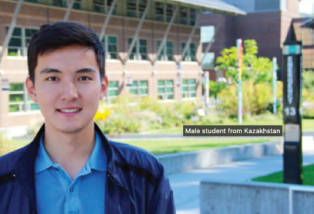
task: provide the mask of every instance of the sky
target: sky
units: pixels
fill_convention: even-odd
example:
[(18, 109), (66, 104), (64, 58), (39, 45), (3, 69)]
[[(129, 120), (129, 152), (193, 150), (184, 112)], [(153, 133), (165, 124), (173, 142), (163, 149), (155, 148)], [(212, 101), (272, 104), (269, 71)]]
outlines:
[(312, 14), (314, 13), (313, 9), (314, 11), (314, 0), (301, 0), (299, 4), (299, 12), (301, 13), (308, 14)]

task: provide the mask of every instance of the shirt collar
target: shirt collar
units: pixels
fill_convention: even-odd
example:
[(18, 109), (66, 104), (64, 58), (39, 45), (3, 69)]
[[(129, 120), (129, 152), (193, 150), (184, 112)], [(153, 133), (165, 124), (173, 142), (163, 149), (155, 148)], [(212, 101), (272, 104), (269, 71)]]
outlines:
[[(91, 169), (94, 169), (100, 171), (106, 171), (106, 155), (104, 147), (102, 144), (99, 134), (95, 131), (95, 144), (91, 154), (88, 160), (86, 165), (89, 165)], [(35, 173), (38, 173), (47, 169), (55, 165), (49, 156), (43, 144), (43, 134), (40, 139), (40, 144), (39, 146), (38, 155), (35, 162)]]
[(35, 173), (38, 173), (45, 170), (49, 168), (54, 164), (46, 151), (46, 150), (43, 144), (43, 138), (44, 134), (43, 134), (40, 139), (39, 147), (38, 152), (38, 154), (35, 163)]
[(106, 171), (106, 164), (107, 166), (106, 158), (106, 154), (105, 149), (101, 141), (101, 139), (98, 133), (96, 131), (95, 133), (95, 144), (93, 150), (89, 159), (88, 162), (89, 163), (91, 168), (100, 171)]

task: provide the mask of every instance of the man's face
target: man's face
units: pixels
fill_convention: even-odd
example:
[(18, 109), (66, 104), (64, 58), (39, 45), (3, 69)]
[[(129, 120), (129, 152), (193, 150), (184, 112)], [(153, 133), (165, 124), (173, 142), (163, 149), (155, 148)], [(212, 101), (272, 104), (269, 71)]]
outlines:
[(99, 101), (105, 94), (107, 86), (107, 78), (101, 79), (97, 62), (94, 50), (88, 48), (84, 46), (77, 45), (73, 45), (42, 54), (38, 58), (38, 62), (35, 71), (35, 80), (34, 84), (29, 78), (26, 81), (28, 92), (33, 101), (38, 103), (45, 120), (46, 127), (58, 132), (69, 133), (75, 133), (85, 128), (93, 126), (93, 119), (98, 107)]

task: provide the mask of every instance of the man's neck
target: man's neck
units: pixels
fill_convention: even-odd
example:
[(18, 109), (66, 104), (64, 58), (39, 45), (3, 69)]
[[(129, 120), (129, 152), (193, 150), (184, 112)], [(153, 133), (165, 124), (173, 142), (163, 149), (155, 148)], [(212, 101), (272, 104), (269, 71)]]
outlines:
[(51, 159), (55, 163), (59, 163), (65, 171), (69, 174), (73, 180), (79, 172), (86, 163), (90, 156), (95, 144), (95, 133), (94, 126), (90, 126), (77, 132), (73, 133), (67, 133), (59, 132), (54, 129), (50, 129), (49, 125), (45, 125), (45, 131), (44, 144), (45, 148)]

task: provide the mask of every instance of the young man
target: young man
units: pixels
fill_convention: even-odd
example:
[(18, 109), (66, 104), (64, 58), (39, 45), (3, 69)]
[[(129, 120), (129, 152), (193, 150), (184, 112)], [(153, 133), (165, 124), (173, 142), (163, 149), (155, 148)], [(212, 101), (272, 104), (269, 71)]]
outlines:
[(32, 143), (23, 148), (0, 158), (0, 214), (59, 214), (63, 213), (92, 214), (170, 214), (175, 213), (173, 194), (162, 165), (149, 153), (141, 149), (124, 144), (109, 141), (93, 121), (100, 100), (104, 97), (108, 85), (108, 81), (105, 75), (105, 55), (103, 47), (96, 34), (86, 27), (78, 23), (70, 22), (59, 22), (45, 25), (32, 38), (28, 51), (28, 62), (29, 76), (26, 81), (28, 93), (32, 100), (38, 103), (45, 119), (45, 123), (40, 130)]

